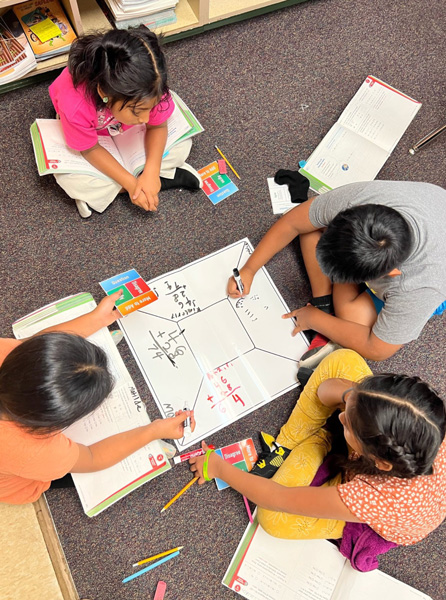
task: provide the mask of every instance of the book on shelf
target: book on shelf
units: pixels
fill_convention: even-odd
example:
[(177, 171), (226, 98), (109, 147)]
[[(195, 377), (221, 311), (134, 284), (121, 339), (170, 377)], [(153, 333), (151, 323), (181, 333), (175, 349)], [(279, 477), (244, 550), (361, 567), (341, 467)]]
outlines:
[(12, 9), (10, 9), (0, 17), (0, 85), (4, 84), (17, 79), (36, 68), (36, 60), (23, 29), (18, 19)]
[(317, 192), (322, 193), (349, 183), (374, 180), (420, 108), (421, 103), (374, 77), (368, 76), (336, 122), (311, 155), (303, 168), (298, 170), (309, 179), (311, 188)]
[(144, 0), (140, 1), (136, 0), (105, 0), (116, 22), (123, 21), (130, 19), (134, 19), (137, 17), (146, 17), (170, 9), (174, 9), (179, 0)]
[(222, 581), (224, 585), (249, 600), (293, 600), (300, 598), (310, 600), (396, 600), (432, 600), (429, 596), (379, 570), (360, 572), (354, 569), (348, 560), (341, 554), (336, 546), (325, 540), (293, 540), (273, 537), (264, 531), (254, 517), (254, 524), (249, 524)]
[[(60, 121), (56, 119), (37, 119), (31, 126), (30, 131), (39, 175), (53, 174), (57, 172), (64, 173), (82, 173), (98, 177), (102, 179), (109, 178), (94, 167), (77, 151), (71, 149), (66, 145)], [(135, 176), (139, 175), (144, 168), (146, 159), (144, 141), (146, 128), (144, 124), (130, 128), (118, 136), (99, 136), (99, 144), (108, 150), (116, 160)], [(171, 92), (175, 104), (175, 108), (167, 122), (168, 134), (164, 156), (174, 145), (205, 130), (192, 112), (177, 94)]]
[(31, 0), (16, 5), (12, 8), (22, 26), (31, 48), (36, 57), (37, 61), (45, 60), (68, 52), (76, 36), (67, 16), (58, 0)]
[(118, 21), (113, 19), (113, 24), (119, 29), (126, 29), (130, 27), (136, 27), (143, 25), (152, 30), (168, 25), (176, 23), (177, 19), (176, 13), (174, 9), (163, 10), (163, 11), (143, 16)]
[[(115, 383), (111, 394), (95, 411), (79, 420), (64, 431), (69, 438), (80, 444), (90, 445), (110, 436), (150, 423), (149, 416), (108, 329), (104, 328), (87, 338), (93, 343), (101, 347), (107, 355), (110, 369)], [(155, 440), (112, 467), (92, 473), (73, 473), (72, 476), (85, 513), (90, 517), (95, 516), (126, 495), (171, 468), (160, 442)], [(15, 337), (21, 339), (31, 336), (46, 328), (72, 319), (92, 311), (97, 306), (90, 293), (79, 293), (65, 298), (45, 306), (16, 321), (12, 326)]]

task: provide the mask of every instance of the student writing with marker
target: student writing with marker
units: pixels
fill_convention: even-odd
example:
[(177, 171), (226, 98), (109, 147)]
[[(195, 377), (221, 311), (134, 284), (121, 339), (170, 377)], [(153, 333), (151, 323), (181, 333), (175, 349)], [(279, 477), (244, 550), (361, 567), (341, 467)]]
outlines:
[(92, 312), (73, 320), (50, 328), (26, 341), (0, 338), (0, 502), (15, 504), (34, 502), (50, 487), (52, 481), (64, 478), (54, 484), (59, 487), (72, 484), (71, 478), (65, 479), (67, 473), (93, 472), (107, 468), (119, 462), (155, 439), (175, 439), (183, 437), (183, 421), (190, 416), (192, 431), (195, 426), (193, 411), (179, 411), (175, 417), (156, 420), (145, 426), (117, 434), (89, 446), (76, 443), (62, 432), (68, 426), (96, 409), (112, 391), (113, 381), (104, 351), (84, 338), (113, 323), (120, 315), (113, 307), (122, 292), (118, 291), (102, 300)]
[[(311, 342), (309, 351), (300, 362), (300, 369), (307, 369), (309, 373), (298, 374), (299, 381), (303, 384), (321, 359), (338, 345), (353, 349), (366, 358), (377, 361), (389, 358), (405, 344), (418, 337), (427, 321), (434, 315), (440, 315), (446, 308), (446, 271), (444, 267), (446, 244), (443, 225), (446, 219), (446, 190), (434, 185), (420, 182), (374, 181), (348, 184), (306, 201), (284, 215), (270, 228), (240, 271), (245, 295), (249, 293), (256, 272), (291, 241), (298, 237), (313, 296), (307, 304), (282, 316), (295, 320), (294, 334), (311, 330), (318, 333)], [(235, 280), (230, 278), (227, 291), (232, 298), (240, 297)]]
[[(388, 374), (373, 375), (364, 360), (355, 351), (343, 349), (332, 353), (320, 363), (304, 389), (287, 423), (282, 427), (274, 450), (260, 457), (251, 473), (243, 472), (221, 459), (202, 442), (206, 455), (190, 458), (190, 468), (200, 484), (217, 476), (258, 505), (258, 520), (262, 527), (272, 536), (291, 539), (341, 539), (347, 522), (364, 523), (385, 539), (399, 545), (411, 545), (421, 540), (442, 523), (446, 515), (446, 412), (444, 402), (430, 386), (416, 377)], [(330, 449), (333, 438), (325, 427), (327, 419), (338, 410), (348, 451), (323, 487), (312, 487), (311, 483)]]

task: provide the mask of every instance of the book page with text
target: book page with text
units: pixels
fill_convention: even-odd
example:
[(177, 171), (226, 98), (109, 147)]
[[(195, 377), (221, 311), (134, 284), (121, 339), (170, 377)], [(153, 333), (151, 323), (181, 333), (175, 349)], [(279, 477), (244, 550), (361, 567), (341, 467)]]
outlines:
[(344, 568), (333, 595), (332, 600), (432, 600), (429, 596), (388, 575), (382, 571), (376, 570), (368, 572), (360, 572), (353, 569), (347, 560)]
[[(113, 140), (121, 155), (126, 169), (135, 176), (139, 175), (144, 168), (146, 159), (145, 146), (145, 135), (146, 127), (143, 123), (142, 125), (137, 125), (119, 135), (114, 136)], [(167, 150), (173, 146), (181, 136), (189, 130), (190, 126), (186, 119), (176, 105), (174, 111), (167, 121), (167, 139), (165, 149)]]
[[(38, 119), (36, 120), (45, 154), (47, 165), (53, 174), (58, 172), (65, 173), (83, 173), (105, 179), (110, 179), (94, 167), (84, 158), (80, 152), (69, 148), (66, 144), (61, 125), (59, 120), (53, 119)], [(119, 163), (124, 164), (111, 137), (105, 136), (99, 136), (99, 143), (110, 152)]]
[(366, 79), (345, 109), (338, 120), (339, 123), (377, 145), (390, 154), (415, 116), (422, 104), (373, 77), (369, 75)]
[[(255, 521), (256, 528), (251, 540), (240, 560), (239, 549), (235, 555), (233, 561), (239, 559), (239, 564), (231, 564), (223, 580), (224, 585), (250, 600), (332, 600), (332, 595), (345, 562), (344, 558), (335, 546), (324, 540), (291, 540), (275, 538), (266, 533)], [(241, 544), (248, 542), (245, 537), (250, 530), (249, 525)]]
[(322, 184), (330, 190), (350, 183), (361, 181), (370, 181), (374, 179), (388, 157), (389, 153), (360, 135), (344, 127), (340, 123), (336, 123), (327, 134), (322, 142), (312, 154), (305, 166), (299, 171), (309, 179), (311, 188), (319, 192)]

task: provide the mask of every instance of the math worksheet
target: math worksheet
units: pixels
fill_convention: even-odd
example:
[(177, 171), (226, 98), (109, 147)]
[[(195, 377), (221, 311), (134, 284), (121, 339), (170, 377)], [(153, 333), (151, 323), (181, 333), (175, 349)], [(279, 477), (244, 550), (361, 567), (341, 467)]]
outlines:
[(246, 238), (181, 268), (149, 281), (149, 286), (158, 296), (158, 301), (121, 319), (119, 323), (163, 417), (173, 416), (176, 411), (186, 407), (195, 411), (197, 426), (193, 434), (176, 442), (180, 450), (199, 442), (210, 435), (297, 386), (297, 362), (309, 346), (303, 333), (292, 338), (293, 320), (280, 318), (289, 309), (264, 267), (257, 273), (249, 293), (245, 298), (234, 299), (227, 297), (227, 283), (234, 267), (241, 269), (253, 251), (251, 243)]
[(421, 103), (374, 77), (369, 75), (342, 113), (337, 121), (311, 155), (306, 164), (299, 172), (309, 179), (311, 189), (321, 193), (354, 182), (373, 181), (420, 108)]
[(264, 531), (255, 518), (253, 524), (249, 524), (221, 583), (249, 600), (377, 600), (432, 600), (429, 596), (376, 569), (369, 572), (361, 572), (354, 570), (350, 563), (339, 551), (336, 546), (326, 540), (296, 540), (273, 537)]

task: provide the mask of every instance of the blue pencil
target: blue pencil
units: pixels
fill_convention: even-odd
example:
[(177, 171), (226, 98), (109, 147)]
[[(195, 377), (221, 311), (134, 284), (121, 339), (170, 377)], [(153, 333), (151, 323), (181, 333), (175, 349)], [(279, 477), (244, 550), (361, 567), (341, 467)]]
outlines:
[(177, 551), (163, 558), (149, 566), (137, 572), (126, 578), (122, 581), (122, 583), (126, 583), (145, 573), (166, 562), (177, 556), (181, 552)]

